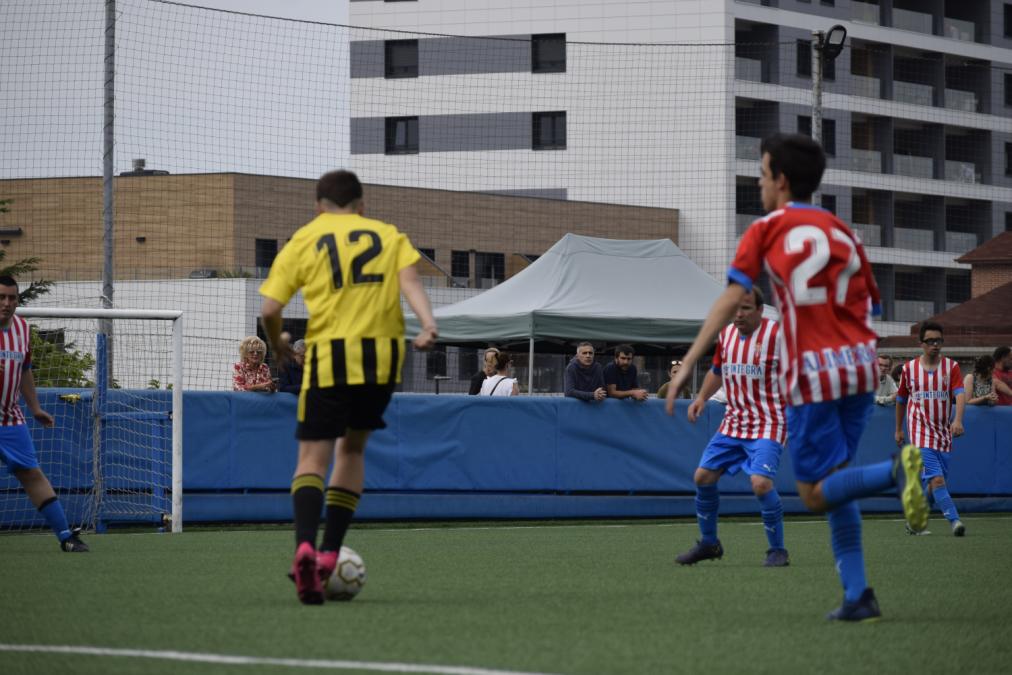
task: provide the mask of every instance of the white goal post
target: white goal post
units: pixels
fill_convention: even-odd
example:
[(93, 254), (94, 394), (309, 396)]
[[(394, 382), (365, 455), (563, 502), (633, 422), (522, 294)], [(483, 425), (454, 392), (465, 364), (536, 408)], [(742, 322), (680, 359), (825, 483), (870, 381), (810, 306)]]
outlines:
[[(46, 374), (34, 370), (39, 392), (52, 392), (50, 399), (68, 408), (91, 398), (91, 428), (86, 428), (88, 416), (83, 408), (76, 410), (80, 428), (67, 431), (52, 441), (52, 445), (72, 445), (73, 440), (91, 444), (91, 456), (78, 449), (81, 454), (64, 460), (71, 465), (92, 463), (78, 473), (92, 472), (86, 479), (70, 477), (67, 492), (89, 493), (75, 498), (81, 502), (79, 522), (104, 530), (104, 521), (160, 519), (165, 529), (175, 533), (182, 532), (183, 382), (183, 311), (173, 310), (92, 309), (38, 307), (19, 307), (16, 313), (53, 342), (46, 345), (47, 350), (59, 350), (59, 357), (73, 356), (78, 364), (77, 381), (48, 380), (57, 383), (48, 389), (38, 383), (46, 381)], [(171, 321), (171, 333), (155, 326)], [(66, 393), (72, 386), (85, 390), (85, 394)], [(163, 437), (170, 426), (170, 443)], [(41, 453), (42, 469), (49, 473)], [(51, 479), (59, 495), (58, 480)]]

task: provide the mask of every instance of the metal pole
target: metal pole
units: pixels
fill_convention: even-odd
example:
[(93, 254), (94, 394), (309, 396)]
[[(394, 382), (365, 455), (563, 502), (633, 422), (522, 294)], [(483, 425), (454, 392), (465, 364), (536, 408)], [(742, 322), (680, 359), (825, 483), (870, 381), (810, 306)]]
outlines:
[(528, 377), (528, 388), (527, 392), (528, 396), (533, 395), (533, 383), (534, 361), (534, 339), (532, 334), (529, 341)]
[(171, 532), (176, 533), (181, 533), (183, 520), (182, 509), (183, 484), (182, 477), (183, 445), (182, 446), (183, 429), (183, 320), (180, 316), (172, 322), (173, 360), (172, 424), (172, 465)]
[[(812, 138), (821, 145), (823, 136), (822, 97), (825, 33), (821, 31), (812, 31), (812, 103), (811, 128)], [(817, 190), (812, 196), (812, 204), (817, 206), (821, 205), (821, 191)]]
[[(102, 307), (108, 309), (113, 308), (113, 252), (114, 206), (113, 180), (114, 168), (115, 68), (115, 40), (116, 6), (115, 0), (106, 0), (105, 7), (104, 108), (103, 145), (103, 240)], [(108, 373), (112, 377), (114, 349), (112, 338), (112, 320), (101, 320), (98, 330), (110, 337), (107, 343)]]

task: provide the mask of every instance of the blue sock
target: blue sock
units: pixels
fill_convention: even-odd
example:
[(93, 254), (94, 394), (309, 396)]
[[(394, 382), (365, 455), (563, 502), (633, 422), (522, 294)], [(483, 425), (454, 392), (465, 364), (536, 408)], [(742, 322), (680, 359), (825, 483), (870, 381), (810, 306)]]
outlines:
[(950, 522), (957, 520), (959, 516), (953, 501), (947, 489), (947, 486), (943, 484), (942, 486), (934, 488), (932, 492), (934, 497), (935, 502), (944, 517)]
[(857, 502), (851, 501), (840, 505), (827, 514), (831, 532), (832, 547), (837, 568), (844, 591), (845, 600), (852, 602), (857, 601), (867, 586), (865, 574), (861, 535), (861, 517)]
[(896, 484), (892, 472), (892, 462), (888, 461), (875, 464), (848, 468), (835, 472), (822, 481), (822, 492), (825, 500), (830, 509), (837, 505), (857, 499), (877, 494)]
[(702, 537), (701, 543), (711, 545), (717, 543), (717, 526), (719, 503), (719, 492), (716, 484), (710, 485), (698, 485), (695, 501), (697, 520)]
[(63, 507), (56, 497), (54, 496), (42, 504), (38, 510), (45, 518), (49, 526), (56, 535), (60, 542), (64, 541), (72, 535)]
[(758, 498), (761, 506), (761, 515), (770, 549), (784, 549), (783, 536), (783, 509), (781, 500), (778, 493), (774, 488)]

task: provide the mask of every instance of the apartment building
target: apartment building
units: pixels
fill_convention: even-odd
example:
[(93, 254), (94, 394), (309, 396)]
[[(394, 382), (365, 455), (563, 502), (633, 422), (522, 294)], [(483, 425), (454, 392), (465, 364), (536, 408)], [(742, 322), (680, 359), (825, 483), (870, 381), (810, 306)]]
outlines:
[(356, 30), (351, 39), (352, 113), (351, 161), (377, 182), (679, 209), (679, 245), (712, 275), (722, 275), (741, 232), (760, 211), (756, 184), (759, 139), (775, 130), (810, 133), (812, 123), (811, 32), (839, 24), (848, 30), (846, 47), (824, 71), (823, 141), (830, 156), (821, 201), (861, 233), (886, 300), (882, 334), (902, 334), (913, 323), (970, 298), (969, 266), (955, 259), (1012, 226), (1012, 5), (992, 0), (761, 0), (605, 2), (547, 1), (520, 6), (480, 0), (351, 0), (350, 24), (377, 30)]

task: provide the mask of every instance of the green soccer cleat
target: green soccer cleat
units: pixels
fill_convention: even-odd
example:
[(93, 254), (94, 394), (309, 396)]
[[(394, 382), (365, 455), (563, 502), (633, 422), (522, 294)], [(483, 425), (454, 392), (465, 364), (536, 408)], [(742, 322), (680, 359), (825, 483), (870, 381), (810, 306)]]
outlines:
[(923, 462), (920, 449), (913, 445), (906, 445), (894, 459), (893, 473), (907, 524), (914, 533), (921, 533), (927, 528), (929, 515), (929, 507), (920, 482), (923, 469)]

